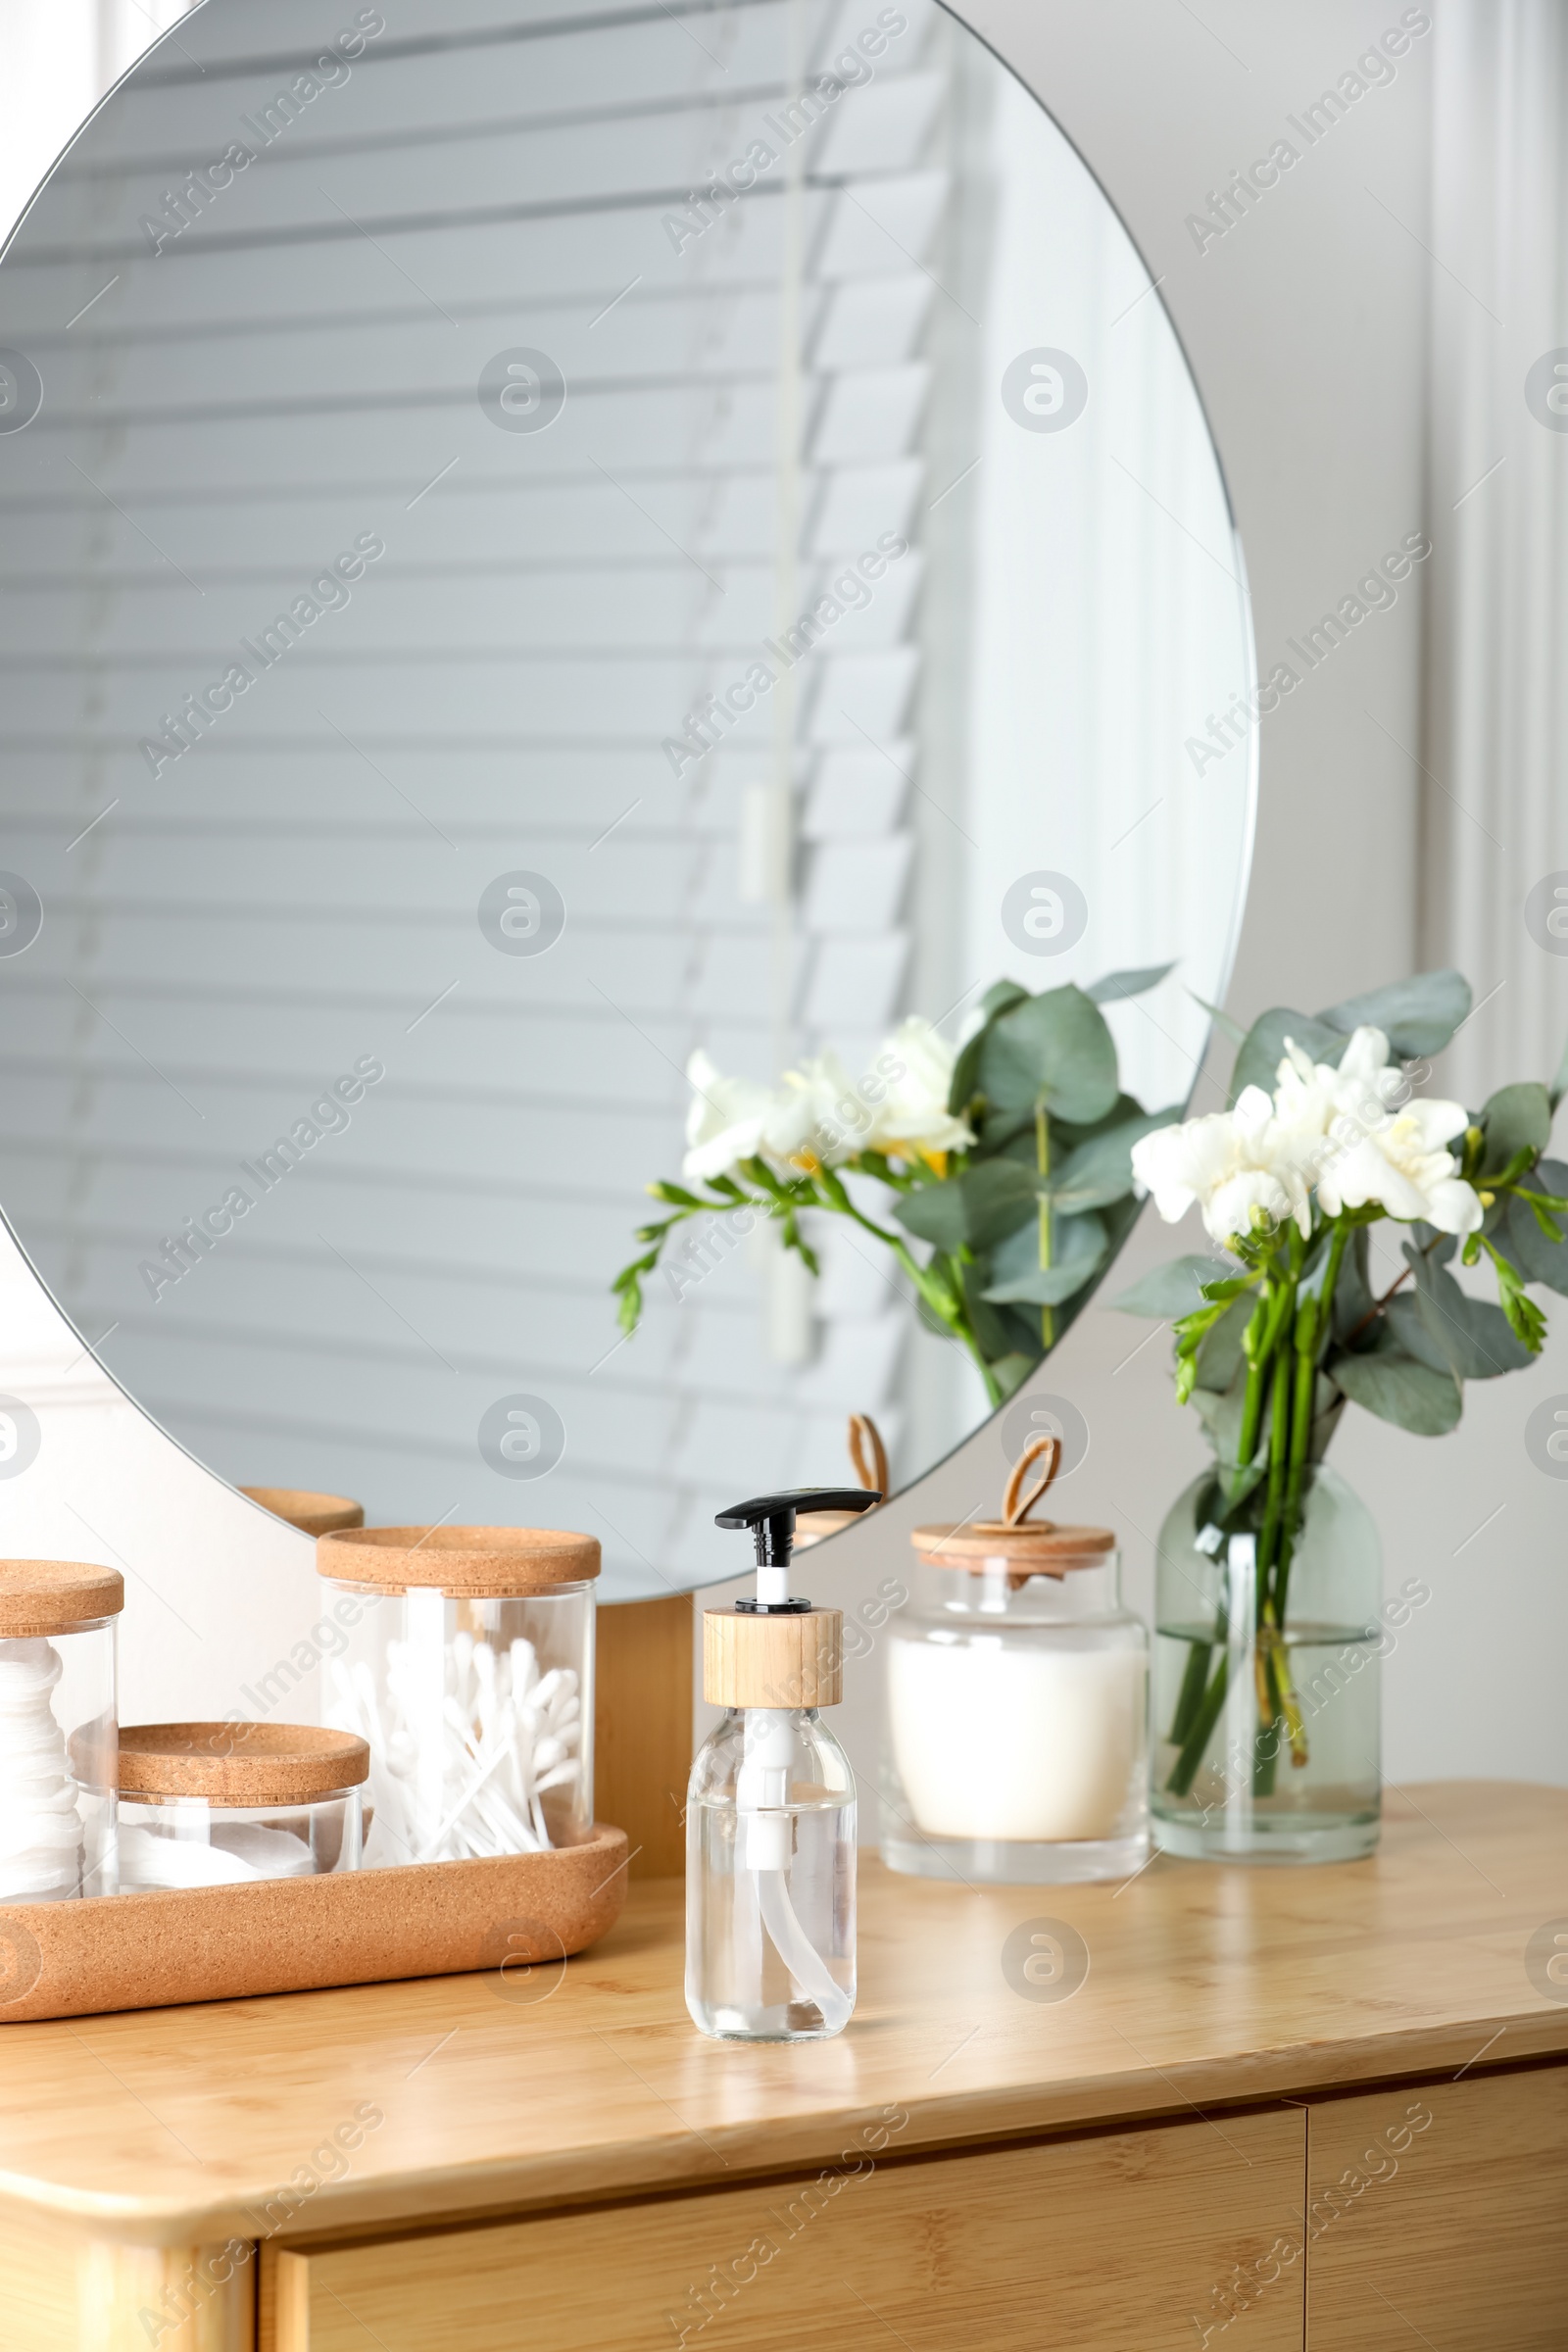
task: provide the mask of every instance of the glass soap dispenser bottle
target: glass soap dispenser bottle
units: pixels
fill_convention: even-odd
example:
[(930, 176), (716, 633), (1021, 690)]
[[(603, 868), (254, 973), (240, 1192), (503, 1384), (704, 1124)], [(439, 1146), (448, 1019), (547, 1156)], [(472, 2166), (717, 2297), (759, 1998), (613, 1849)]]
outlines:
[(797, 1511), (861, 1511), (882, 1499), (873, 1490), (794, 1490), (756, 1498), (717, 1514), (718, 1527), (755, 1532), (758, 1593), (731, 1608), (704, 1612), (704, 1694), (727, 1711), (695, 1759), (688, 1790), (686, 2001), (698, 2030), (715, 2038), (771, 2041), (826, 2039), (848, 2024), (856, 1998), (856, 1791), (848, 1757), (818, 1713), (842, 1697), (842, 1613), (788, 1594)]

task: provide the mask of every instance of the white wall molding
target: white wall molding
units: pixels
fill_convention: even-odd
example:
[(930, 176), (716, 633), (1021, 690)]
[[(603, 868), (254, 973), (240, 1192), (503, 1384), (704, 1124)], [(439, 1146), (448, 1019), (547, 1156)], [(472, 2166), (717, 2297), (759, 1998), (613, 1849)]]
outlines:
[(1568, 368), (1546, 407), (1544, 384), (1527, 400), (1530, 370), (1556, 350), (1568, 354), (1568, 20), (1558, 0), (1450, 0), (1438, 17), (1434, 124), (1430, 500), (1435, 547), (1431, 569), (1423, 862), (1424, 960), (1455, 962), (1470, 974), (1482, 1005), (1448, 1057), (1446, 1080), (1474, 1104), (1502, 1080), (1551, 1076), (1568, 1035), (1568, 897), (1556, 905), (1557, 930), (1544, 930), (1552, 893), (1528, 920), (1531, 893), (1568, 862)]

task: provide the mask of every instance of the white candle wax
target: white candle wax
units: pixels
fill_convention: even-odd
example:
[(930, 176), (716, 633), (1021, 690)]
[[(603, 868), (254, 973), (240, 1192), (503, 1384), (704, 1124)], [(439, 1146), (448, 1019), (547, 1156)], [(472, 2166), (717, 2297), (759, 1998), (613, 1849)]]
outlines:
[(999, 1636), (948, 1642), (894, 1639), (889, 1645), (888, 1699), (892, 1751), (915, 1826), (928, 1836), (963, 1838), (1053, 1841), (1099, 1839), (1117, 1833), (1142, 1752), (1147, 1697), (1147, 1660), (1141, 1648), (1004, 1645)]

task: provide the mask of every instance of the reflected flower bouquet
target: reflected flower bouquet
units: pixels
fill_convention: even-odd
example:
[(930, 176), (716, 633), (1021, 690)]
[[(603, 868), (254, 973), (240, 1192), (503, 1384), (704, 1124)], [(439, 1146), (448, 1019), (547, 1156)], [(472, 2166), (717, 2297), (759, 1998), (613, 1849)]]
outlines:
[[(723, 1076), (701, 1051), (687, 1064), (692, 1091), (681, 1183), (655, 1181), (647, 1190), (672, 1213), (638, 1230), (643, 1252), (614, 1279), (622, 1329), (635, 1331), (643, 1309), (642, 1280), (659, 1265), (676, 1226), (745, 1210), (765, 1217), (814, 1275), (818, 1262), (800, 1221), (808, 1210), (844, 1216), (890, 1252), (907, 1278), (926, 1325), (960, 1342), (980, 1370), (993, 1404), (1016, 1390), (1080, 1308), (1137, 1213), (1131, 1150), (1152, 1129), (1169, 1126), (1171, 1110), (1150, 1114), (1120, 1088), (1115, 1045), (1100, 1005), (1152, 988), (1170, 966), (1111, 975), (1086, 992), (1071, 985), (1036, 996), (1007, 980), (988, 991), (976, 1031), (956, 1051), (922, 1018), (904, 1021), (857, 1082), (834, 1054), (808, 1062), (772, 1087)], [(681, 1261), (672, 1253), (662, 1269), (678, 1297), (683, 1287)]]

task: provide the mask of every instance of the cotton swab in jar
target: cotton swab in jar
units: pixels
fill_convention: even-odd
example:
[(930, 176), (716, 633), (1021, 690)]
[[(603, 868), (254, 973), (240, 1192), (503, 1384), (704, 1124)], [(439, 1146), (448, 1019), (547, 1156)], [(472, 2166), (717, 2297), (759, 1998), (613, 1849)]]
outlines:
[(388, 1643), (382, 1691), (363, 1663), (350, 1675), (333, 1661), (334, 1707), (342, 1728), (355, 1730), (371, 1744), (371, 1838), (367, 1860), (456, 1859), (551, 1847), (552, 1840), (541, 1797), (581, 1779), (581, 1705), (577, 1674), (567, 1667), (541, 1673), (533, 1643), (518, 1636), (502, 1650), (463, 1629), (448, 1643), (433, 1643), (434, 1626), (410, 1621), (411, 1640)]

